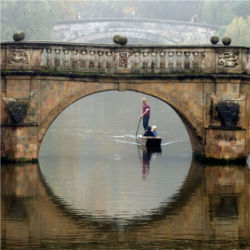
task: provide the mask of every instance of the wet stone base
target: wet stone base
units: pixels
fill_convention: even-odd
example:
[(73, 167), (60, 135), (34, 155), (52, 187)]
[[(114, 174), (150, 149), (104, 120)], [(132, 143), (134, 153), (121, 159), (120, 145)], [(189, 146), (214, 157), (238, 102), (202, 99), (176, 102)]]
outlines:
[(22, 158), (17, 159), (9, 156), (5, 157), (1, 157), (1, 163), (37, 163), (38, 161), (38, 159), (34, 159)]
[(247, 161), (247, 158), (243, 157), (239, 158), (223, 159), (212, 158), (212, 157), (207, 158), (203, 155), (198, 155), (200, 154), (193, 153), (193, 157), (200, 161), (200, 162), (213, 165), (217, 164), (222, 165), (245, 165)]

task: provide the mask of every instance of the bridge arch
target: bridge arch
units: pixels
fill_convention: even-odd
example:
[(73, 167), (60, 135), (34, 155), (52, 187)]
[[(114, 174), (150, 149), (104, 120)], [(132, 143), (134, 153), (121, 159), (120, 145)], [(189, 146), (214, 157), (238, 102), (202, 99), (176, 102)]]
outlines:
[[(180, 102), (180, 96), (176, 96), (176, 93), (171, 91), (167, 93), (164, 91), (158, 91), (157, 94), (149, 88), (147, 88), (148, 84), (133, 84), (127, 86), (127, 90), (144, 94), (149, 95), (169, 105), (176, 113), (182, 121), (188, 133), (193, 152), (201, 153), (203, 149), (202, 148), (202, 135), (201, 124), (199, 120), (192, 111), (187, 108), (191, 100), (182, 99), (182, 102)], [(107, 91), (119, 91), (119, 82), (113, 83), (109, 85), (96, 82), (92, 82), (90, 87), (87, 87), (83, 89), (77, 90), (68, 95), (61, 99), (59, 103), (49, 111), (43, 121), (39, 127), (38, 134), (38, 153), (40, 148), (42, 141), (46, 133), (50, 126), (57, 117), (68, 107), (72, 104), (81, 99), (94, 94)], [(138, 106), (139, 104), (140, 100), (138, 100)]]
[[(127, 45), (123, 46), (109, 45), (66, 43), (31, 42), (17, 43), (7, 42), (2, 44), (1, 51), (1, 66), (2, 84), (1, 94), (2, 110), (1, 123), (2, 127), (1, 154), (2, 158), (9, 159), (16, 161), (37, 159), (41, 141), (49, 125), (62, 110), (78, 99), (97, 92), (111, 90), (130, 90), (154, 96), (172, 106), (180, 116), (187, 128), (193, 148), (193, 153), (210, 160), (221, 161), (229, 161), (234, 160), (245, 161), (249, 153), (249, 102), (247, 93), (249, 92), (249, 47), (226, 47), (219, 45), (180, 46), (158, 45)], [(22, 109), (21, 113), (16, 111)], [(234, 107), (235, 111), (230, 107)]]

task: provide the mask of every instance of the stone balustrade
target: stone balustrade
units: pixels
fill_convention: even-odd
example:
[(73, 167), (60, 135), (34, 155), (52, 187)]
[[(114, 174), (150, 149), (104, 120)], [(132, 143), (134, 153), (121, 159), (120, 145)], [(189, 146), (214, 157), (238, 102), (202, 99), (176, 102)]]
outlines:
[(5, 42), (1, 44), (1, 71), (43, 71), (46, 73), (58, 73), (65, 74), (72, 73), (81, 74), (85, 73), (102, 74), (139, 74), (157, 74), (204, 73), (230, 73), (235, 74), (250, 73), (250, 48), (242, 47), (235, 47), (231, 46), (227, 47), (220, 45), (215, 46), (207, 45), (185, 46), (163, 46), (129, 45), (125, 46), (111, 45), (84, 44), (37, 42), (27, 42), (21, 43)]

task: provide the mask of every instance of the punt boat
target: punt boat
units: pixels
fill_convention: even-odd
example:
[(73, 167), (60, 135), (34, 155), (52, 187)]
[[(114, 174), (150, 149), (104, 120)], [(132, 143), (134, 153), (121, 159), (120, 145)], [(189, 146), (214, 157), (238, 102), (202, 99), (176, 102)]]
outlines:
[(142, 145), (146, 147), (148, 149), (146, 150), (155, 151), (161, 151), (161, 139), (162, 141), (161, 137), (148, 137), (140, 135), (140, 136), (137, 137), (137, 142)]

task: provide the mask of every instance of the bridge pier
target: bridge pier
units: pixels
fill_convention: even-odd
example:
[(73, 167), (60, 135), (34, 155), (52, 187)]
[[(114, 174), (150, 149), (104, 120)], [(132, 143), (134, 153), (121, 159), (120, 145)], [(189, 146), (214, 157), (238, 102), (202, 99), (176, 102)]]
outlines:
[(16, 162), (34, 162), (38, 160), (38, 151), (37, 130), (37, 126), (21, 126), (12, 125), (8, 126), (2, 126), (2, 137), (1, 146), (2, 150), (1, 154), (3, 161)]
[(207, 93), (206, 108), (205, 133), (206, 142), (205, 145), (205, 156), (207, 159), (220, 160), (241, 160), (247, 157), (247, 124), (249, 115), (247, 112), (247, 96), (248, 90), (247, 85), (241, 84), (241, 79), (231, 79), (233, 80), (216, 78), (215, 93)]

